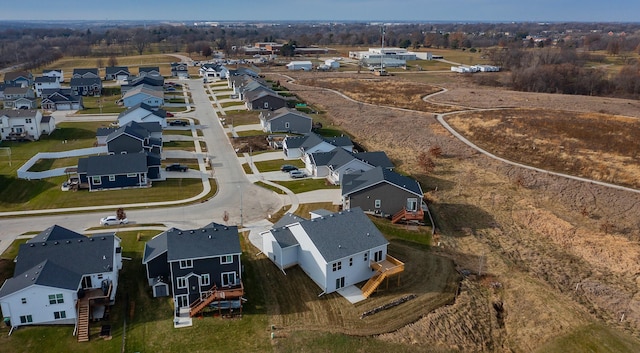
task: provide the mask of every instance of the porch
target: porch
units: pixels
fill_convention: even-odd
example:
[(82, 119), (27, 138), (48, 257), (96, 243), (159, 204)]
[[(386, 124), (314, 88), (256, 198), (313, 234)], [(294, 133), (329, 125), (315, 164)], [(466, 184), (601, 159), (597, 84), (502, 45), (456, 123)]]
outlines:
[(397, 223), (402, 221), (405, 222), (424, 222), (424, 211), (421, 207), (415, 210), (411, 211), (405, 207), (392, 216), (392, 223)]
[[(387, 278), (387, 288), (388, 286), (388, 280), (390, 276), (396, 275), (402, 273), (404, 270), (404, 263), (388, 254), (382, 262), (371, 262), (370, 267), (376, 271), (375, 275), (369, 279), (362, 289), (362, 293), (365, 298), (368, 298), (379, 286)], [(400, 278), (398, 275), (398, 286)]]
[(110, 304), (110, 298), (113, 288), (113, 284), (110, 280), (107, 285), (103, 288), (81, 289), (78, 293), (78, 298), (76, 304), (77, 315), (76, 332), (78, 342), (85, 342), (89, 341), (89, 328), (91, 320), (95, 320), (102, 319), (105, 315)]

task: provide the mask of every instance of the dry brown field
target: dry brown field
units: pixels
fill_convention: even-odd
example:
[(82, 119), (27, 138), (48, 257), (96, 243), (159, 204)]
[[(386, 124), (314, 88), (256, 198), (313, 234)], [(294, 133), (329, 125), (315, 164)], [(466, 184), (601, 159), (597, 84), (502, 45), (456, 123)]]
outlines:
[[(300, 80), (285, 85), (306, 101), (319, 106), (333, 123), (346, 131), (369, 150), (385, 150), (400, 169), (420, 179), (436, 219), (441, 246), (433, 251), (454, 261), (458, 269), (470, 274), (463, 280), (460, 293), (454, 304), (436, 309), (409, 325), (378, 337), (389, 342), (404, 342), (415, 346), (417, 351), (427, 351), (434, 347), (464, 351), (562, 352), (577, 351), (631, 352), (640, 345), (640, 260), (640, 194), (628, 192), (531, 171), (505, 164), (479, 153), (456, 139), (438, 123), (432, 112), (419, 112), (365, 104), (347, 99), (337, 92), (301, 85), (320, 81), (324, 75), (297, 73), (286, 74)], [(449, 90), (432, 98), (430, 102), (476, 108), (544, 108), (558, 112), (530, 112), (542, 120), (564, 115), (566, 125), (628, 120), (623, 117), (570, 113), (581, 112), (637, 116), (640, 110), (631, 108), (639, 102), (607, 98), (527, 94), (476, 86), (460, 77), (455, 76), (437, 87)], [(363, 101), (383, 102), (404, 108), (408, 100), (418, 105), (418, 92), (402, 96), (402, 91), (372, 87), (387, 86), (386, 78), (360, 80), (355, 74), (349, 79), (371, 83), (361, 94)], [(418, 153), (436, 145), (442, 148), (443, 155), (436, 159), (435, 171), (425, 176), (416, 163)], [(564, 141), (560, 136), (537, 136), (525, 123), (519, 129), (548, 144), (551, 152), (554, 141)], [(602, 146), (609, 155), (623, 153), (619, 148)], [(424, 96), (434, 91), (434, 86), (424, 85)], [(576, 141), (576, 155), (583, 152)], [(279, 74), (272, 78), (284, 81)], [(342, 90), (336, 84), (332, 90)], [(402, 80), (394, 76), (390, 81)]]

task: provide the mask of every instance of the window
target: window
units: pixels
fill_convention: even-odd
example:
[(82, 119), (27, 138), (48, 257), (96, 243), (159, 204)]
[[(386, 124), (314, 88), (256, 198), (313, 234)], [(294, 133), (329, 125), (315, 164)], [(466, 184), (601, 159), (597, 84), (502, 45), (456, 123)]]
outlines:
[(382, 250), (380, 250), (374, 253), (374, 261), (376, 262), (380, 262), (382, 259)]
[(59, 312), (54, 312), (54, 319), (59, 320), (57, 319), (62, 319), (66, 318), (66, 312), (64, 311), (57, 311)]
[(290, 123), (289, 122), (285, 122), (285, 128), (288, 129), (290, 128)]
[(369, 257), (369, 253), (367, 252), (365, 252), (364, 255), (364, 261), (367, 262)]
[(210, 275), (208, 274), (202, 274), (200, 278), (201, 286), (209, 286), (210, 284)]
[(64, 303), (64, 301), (63, 294), (53, 294), (55, 295), (50, 295), (48, 296), (50, 304), (60, 304)]
[(101, 183), (101, 177), (99, 176), (93, 176), (92, 179), (92, 184), (96, 185), (100, 185)]
[(104, 275), (103, 277), (103, 274), (98, 274), (97, 277), (99, 280), (103, 279)]
[(116, 179), (115, 175), (109, 175), (109, 180), (110, 182), (114, 182)]
[(21, 298), (21, 302), (22, 304), (26, 304), (27, 303), (27, 299), (25, 298)]
[(342, 265), (341, 261), (339, 261), (337, 262), (332, 264), (332, 268), (333, 272), (335, 272), (341, 270)]
[(129, 173), (128, 172), (127, 177), (132, 178), (134, 178), (138, 176), (138, 174), (136, 173)]
[(222, 286), (228, 286), (235, 285), (236, 283), (236, 273), (234, 272), (226, 272), (221, 274), (221, 280)]
[(233, 263), (233, 255), (223, 255), (225, 256), (221, 256), (221, 264), (228, 264)]
[(268, 108), (269, 106), (268, 102), (264, 102), (264, 108)]
[(341, 277), (336, 279), (336, 289), (340, 289), (340, 288), (344, 287), (345, 283), (345, 277)]
[(186, 279), (182, 277), (178, 277), (177, 280), (177, 287), (180, 288), (185, 288), (187, 287), (187, 283)]
[(24, 316), (20, 316), (20, 323), (24, 324), (28, 323), (32, 323), (33, 322), (32, 315), (26, 315)]
[(32, 119), (31, 118), (27, 118), (26, 121), (26, 123), (32, 123)]
[(179, 265), (180, 269), (192, 268), (193, 267), (193, 263), (191, 259), (187, 259), (189, 260), (180, 260)]
[(181, 295), (176, 297), (177, 305), (179, 307), (185, 307), (189, 306), (188, 297), (188, 295)]
[(374, 208), (380, 208), (381, 206), (381, 200), (377, 199), (374, 202)]
[(349, 266), (352, 266), (353, 264), (353, 258), (350, 258), (349, 261)]

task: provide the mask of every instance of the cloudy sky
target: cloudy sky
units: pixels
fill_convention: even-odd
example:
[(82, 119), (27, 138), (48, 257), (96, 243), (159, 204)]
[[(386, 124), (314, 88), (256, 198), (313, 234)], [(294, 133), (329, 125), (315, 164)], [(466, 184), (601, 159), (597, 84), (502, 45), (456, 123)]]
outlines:
[(380, 20), (423, 21), (587, 21), (640, 22), (640, 0), (535, 0), (531, 1), (517, 0), (296, 0), (127, 0), (80, 1), (60, 0), (52, 2), (41, 0), (19, 0), (3, 6), (0, 12), (0, 20), (204, 20), (217, 21), (240, 20), (256, 21), (291, 20), (345, 20), (368, 21)]

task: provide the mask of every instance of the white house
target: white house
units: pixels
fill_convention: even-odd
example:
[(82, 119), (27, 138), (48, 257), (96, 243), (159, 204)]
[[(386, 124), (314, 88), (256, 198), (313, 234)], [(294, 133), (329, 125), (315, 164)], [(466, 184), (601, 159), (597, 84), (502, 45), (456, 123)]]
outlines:
[(60, 82), (59, 82), (57, 77), (51, 77), (44, 76), (40, 77), (35, 77), (35, 92), (37, 97), (42, 97), (43, 90), (48, 89), (57, 89), (61, 88)]
[(286, 65), (286, 67), (290, 70), (295, 71), (299, 70), (308, 71), (312, 70), (312, 66), (313, 66), (311, 61), (293, 61)]
[(53, 77), (57, 79), (57, 81), (61, 83), (65, 81), (64, 78), (64, 73), (62, 69), (52, 69), (50, 70), (44, 70), (42, 74), (42, 76), (47, 77)]
[(43, 116), (39, 110), (29, 109), (20, 109), (16, 110), (10, 109), (2, 109), (0, 112), (0, 140), (38, 140), (42, 134), (49, 134), (55, 130), (55, 119), (51, 116)]
[(314, 177), (325, 177), (333, 184), (337, 185), (341, 183), (344, 174), (349, 174), (363, 172), (379, 166), (385, 169), (393, 169), (393, 165), (386, 154), (380, 151), (376, 152), (371, 152), (351, 153), (341, 148), (335, 148), (328, 152), (318, 152), (305, 154), (303, 158), (305, 163), (305, 168), (308, 174)]
[(114, 303), (118, 284), (118, 273), (122, 266), (122, 250), (120, 246), (120, 239), (113, 234), (98, 234), (91, 237), (87, 237), (62, 227), (54, 225), (20, 246), (15, 266), (14, 276), (6, 280), (0, 289), (0, 305), (5, 321), (12, 327), (27, 325), (46, 325), (77, 324), (78, 340), (88, 340), (89, 319), (99, 319), (103, 317), (106, 307)]
[[(388, 242), (360, 208), (354, 208), (350, 210), (333, 213), (323, 210), (313, 212), (310, 220), (288, 215), (275, 224), (271, 230), (261, 233), (263, 242), (263, 253), (279, 268), (284, 272), (287, 268), (297, 265), (319, 286), (322, 294), (331, 293), (345, 287), (369, 280), (375, 276), (385, 278), (389, 275), (402, 272), (404, 265), (387, 254)], [(363, 289), (363, 294), (366, 298), (378, 285), (368, 283)]]
[(163, 128), (167, 128), (166, 111), (159, 109), (155, 109), (151, 106), (144, 103), (140, 103), (131, 107), (125, 111), (119, 114), (118, 119), (117, 117), (119, 126), (124, 126), (130, 122), (134, 121), (138, 123), (157, 122)]

